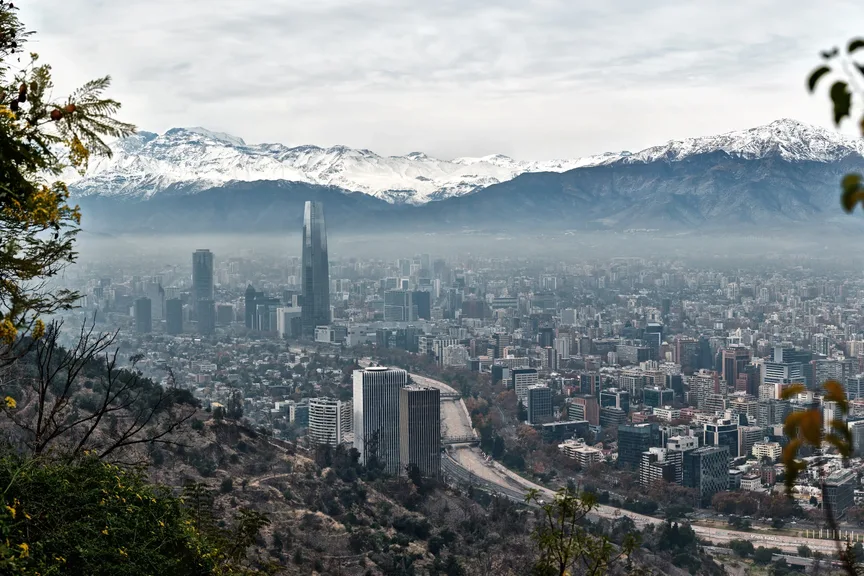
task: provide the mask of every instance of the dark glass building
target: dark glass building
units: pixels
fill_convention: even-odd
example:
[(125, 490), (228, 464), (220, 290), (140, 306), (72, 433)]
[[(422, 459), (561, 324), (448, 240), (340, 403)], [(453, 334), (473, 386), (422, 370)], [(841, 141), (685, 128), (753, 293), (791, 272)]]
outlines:
[(143, 333), (149, 333), (152, 329), (152, 309), (151, 300), (146, 297), (138, 298), (134, 303), (134, 316), (136, 332)]
[(166, 313), (166, 332), (171, 335), (177, 335), (182, 333), (183, 329), (183, 306), (182, 301), (178, 298), (167, 299), (165, 303)]
[(658, 447), (662, 444), (659, 426), (655, 423), (640, 423), (636, 424), (623, 424), (618, 426), (618, 466), (637, 469), (641, 461), (641, 454), (653, 447)]
[(193, 309), (197, 319), (198, 309), (198, 302), (204, 300), (214, 301), (214, 261), (213, 254), (210, 250), (204, 249), (200, 249), (193, 253), (192, 286), (192, 299)]
[(326, 231), (323, 208), (320, 202), (307, 201), (305, 205), (303, 233), (302, 260), (302, 288), (303, 300), (301, 314), (302, 331), (305, 337), (314, 337), (315, 327), (330, 324), (329, 267)]

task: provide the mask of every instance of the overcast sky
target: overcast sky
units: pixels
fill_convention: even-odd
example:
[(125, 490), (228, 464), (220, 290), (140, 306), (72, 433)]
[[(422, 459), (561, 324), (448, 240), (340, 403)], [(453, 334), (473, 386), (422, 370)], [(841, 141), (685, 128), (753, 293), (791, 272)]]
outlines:
[(832, 0), (605, 0), (505, 0), (19, 0), (22, 21), (38, 33), (28, 47), (54, 66), (58, 88), (69, 89), (93, 77), (110, 73), (115, 81), (111, 94), (124, 103), (122, 118), (146, 130), (161, 132), (176, 126), (200, 126), (237, 135), (252, 143), (346, 145), (390, 155), (421, 151), (443, 158), (501, 153), (524, 159), (560, 158), (642, 148), (675, 139), (745, 128), (785, 117), (831, 126), (827, 97), (811, 98), (804, 89), (805, 76), (818, 62), (818, 51), (864, 33), (864, 2)]

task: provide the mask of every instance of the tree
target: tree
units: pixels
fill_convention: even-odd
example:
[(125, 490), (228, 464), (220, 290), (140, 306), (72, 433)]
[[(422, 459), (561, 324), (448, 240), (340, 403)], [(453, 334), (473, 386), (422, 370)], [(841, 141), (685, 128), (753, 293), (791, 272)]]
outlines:
[(118, 333), (97, 333), (93, 323), (82, 325), (74, 349), (66, 350), (58, 344), (63, 322), (57, 321), (50, 324), (45, 334), (16, 365), (6, 368), (7, 373), (14, 372), (14, 377), (4, 378), (0, 388), (0, 396), (6, 396), (6, 403), (0, 403), (0, 409), (14, 426), (16, 434), (8, 438), (36, 457), (52, 450), (71, 460), (92, 450), (98, 458), (118, 462), (135, 463), (145, 461), (147, 456), (134, 448), (174, 443), (173, 433), (196, 412), (197, 402), (188, 391), (163, 387), (144, 378), (133, 366), (141, 357), (132, 356), (132, 368), (118, 367), (118, 348), (113, 347)]
[(7, 455), (0, 457), (0, 483), (6, 488), (0, 499), (0, 530), (4, 535), (0, 547), (0, 572), (13, 575), (60, 574), (75, 576), (107, 576), (116, 574), (143, 576), (156, 573), (237, 576), (259, 572), (244, 568), (246, 549), (268, 520), (244, 509), (235, 517), (229, 529), (194, 521), (197, 516), (207, 516), (206, 506), (195, 509), (195, 502), (173, 496), (170, 489), (148, 484), (141, 472), (119, 468), (89, 456), (70, 464), (50, 461), (44, 458)]
[(746, 558), (754, 553), (754, 546), (751, 541), (742, 539), (734, 539), (728, 542), (729, 548), (732, 549), (735, 554), (743, 558)]
[(545, 576), (563, 576), (577, 570), (581, 573), (598, 576), (605, 573), (620, 559), (629, 556), (639, 544), (637, 537), (631, 532), (625, 535), (621, 546), (617, 550), (607, 536), (597, 536), (589, 532), (583, 525), (583, 520), (597, 505), (595, 497), (589, 492), (575, 493), (563, 488), (556, 493), (551, 502), (546, 502), (536, 490), (529, 491), (526, 497), (526, 503), (534, 503), (539, 506), (538, 519), (532, 537), (538, 547), (538, 558), (534, 570), (534, 574)]
[(48, 286), (48, 281), (75, 259), (74, 240), (79, 228), (81, 215), (78, 207), (70, 204), (68, 187), (58, 178), (66, 167), (72, 167), (84, 172), (91, 154), (107, 156), (112, 152), (101, 138), (128, 136), (136, 128), (113, 118), (121, 104), (101, 96), (111, 83), (108, 76), (88, 82), (64, 99), (54, 99), (50, 66), (39, 63), (37, 54), (24, 55), (23, 48), (31, 34), (17, 18), (17, 10), (11, 2), (0, 0), (0, 361), (9, 365), (20, 353), (20, 345), (29, 341), (18, 337), (30, 334), (35, 340), (42, 336), (45, 327), (39, 317), (72, 306), (78, 295), (71, 291)]
[(812, 554), (811, 550), (808, 546), (804, 545), (800, 545), (797, 549), (798, 555), (804, 558), (810, 558)]

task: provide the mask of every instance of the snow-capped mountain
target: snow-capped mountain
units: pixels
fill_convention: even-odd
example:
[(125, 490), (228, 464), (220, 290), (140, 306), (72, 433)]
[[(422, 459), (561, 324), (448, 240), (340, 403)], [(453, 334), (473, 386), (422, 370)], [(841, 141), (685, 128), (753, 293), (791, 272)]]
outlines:
[(419, 153), (384, 158), (366, 150), (269, 145), (249, 146), (236, 138), (199, 129), (174, 129), (161, 136), (144, 133), (115, 144), (116, 157), (100, 164), (73, 186), (89, 231), (157, 233), (170, 232), (287, 232), (301, 225), (304, 201), (315, 200), (325, 203), (329, 230), (400, 230), (499, 229), (503, 224), (520, 229), (723, 228), (803, 225), (809, 229), (845, 217), (838, 204), (840, 179), (848, 172), (864, 172), (864, 142), (790, 120), (779, 120), (766, 126), (710, 137), (675, 141), (635, 153), (620, 153), (560, 162), (524, 163), (502, 156), (441, 161)]
[(143, 131), (113, 144), (114, 157), (94, 162), (85, 177), (69, 174), (71, 189), (76, 196), (116, 197), (144, 200), (157, 196), (176, 196), (224, 187), (230, 183), (291, 182), (335, 187), (343, 191), (360, 192), (394, 204), (422, 205), (431, 201), (457, 197), (512, 180), (521, 174), (547, 172), (562, 173), (579, 168), (606, 166), (680, 162), (698, 155), (723, 152), (735, 158), (750, 160), (776, 158), (792, 162), (833, 163), (850, 156), (864, 157), (864, 140), (848, 137), (833, 131), (788, 119), (783, 119), (759, 127), (712, 136), (673, 141), (637, 152), (610, 153), (576, 159), (551, 161), (520, 161), (499, 154), (476, 158), (436, 159), (418, 151), (401, 156), (381, 156), (370, 151), (337, 146), (326, 148), (311, 146), (287, 147), (280, 144), (247, 145), (241, 138), (200, 128), (174, 128), (161, 135)]
[(748, 129), (710, 136), (671, 141), (663, 145), (648, 148), (635, 154), (622, 153), (622, 159), (627, 162), (679, 161), (694, 155), (722, 151), (736, 157), (754, 159), (777, 156), (785, 160), (797, 161), (835, 162), (852, 154), (864, 155), (864, 140), (843, 135), (835, 131), (789, 119), (780, 119), (769, 124)]
[(393, 203), (420, 204), (466, 193), (511, 179), (525, 172), (565, 171), (582, 166), (595, 165), (618, 159), (620, 155), (604, 155), (580, 159), (542, 162), (518, 161), (503, 155), (447, 160), (432, 158), (421, 152), (385, 157), (370, 151), (337, 146), (326, 148), (311, 146), (287, 147), (280, 144), (248, 145), (240, 138), (199, 128), (174, 128), (160, 135), (144, 131), (112, 144), (113, 158), (95, 160), (85, 177), (68, 174), (75, 195), (118, 195), (139, 198), (166, 192), (194, 192), (221, 186), (229, 182), (288, 181), (333, 186), (349, 191), (366, 193)]

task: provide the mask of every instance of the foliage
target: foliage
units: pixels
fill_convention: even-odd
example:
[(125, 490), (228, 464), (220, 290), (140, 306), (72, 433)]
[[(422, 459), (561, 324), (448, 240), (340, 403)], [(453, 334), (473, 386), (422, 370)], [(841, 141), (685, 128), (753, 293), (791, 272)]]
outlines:
[(69, 203), (69, 190), (59, 177), (67, 167), (85, 171), (90, 154), (110, 155), (110, 150), (101, 138), (126, 136), (134, 132), (134, 126), (117, 121), (114, 117), (121, 104), (101, 96), (111, 83), (108, 76), (88, 82), (64, 99), (54, 99), (50, 66), (39, 63), (37, 54), (22, 57), (23, 46), (31, 35), (17, 17), (17, 10), (11, 2), (0, 1), (0, 351), (5, 364), (15, 360), (16, 336), (30, 333), (38, 340), (44, 329), (39, 317), (60, 309), (68, 309), (78, 297), (73, 291), (48, 287), (47, 282), (75, 259), (74, 238), (79, 229), (81, 215), (78, 207)]
[(123, 469), (88, 456), (72, 464), (7, 455), (0, 457), (0, 484), (4, 489), (0, 502), (0, 527), (3, 542), (0, 546), (0, 568), (5, 574), (48, 575), (55, 574), (93, 576), (122, 574), (128, 576), (160, 574), (219, 575), (253, 574), (257, 572), (243, 567), (237, 548), (248, 546), (266, 520), (258, 516), (248, 519), (250, 513), (242, 510), (233, 530), (205, 530), (194, 522), (194, 509), (165, 488), (149, 485), (142, 473)]
[[(782, 459), (784, 466), (786, 490), (790, 493), (800, 472), (806, 469), (806, 463), (797, 458), (800, 448), (807, 446), (820, 450), (824, 442), (834, 447), (844, 459), (852, 455), (852, 443), (851, 432), (844, 422), (850, 408), (842, 384), (830, 379), (823, 384), (824, 391), (823, 402), (835, 402), (841, 415), (828, 423), (831, 432), (823, 433), (822, 410), (815, 408), (790, 414), (784, 424), (784, 433), (789, 440), (788, 444), (783, 448)], [(807, 390), (802, 384), (794, 384), (783, 390), (782, 399), (789, 399)]]
[(597, 536), (589, 532), (583, 524), (583, 520), (597, 505), (596, 498), (589, 492), (574, 493), (565, 487), (556, 493), (551, 502), (545, 502), (536, 490), (530, 491), (526, 497), (526, 503), (534, 503), (539, 506), (538, 519), (532, 536), (538, 547), (538, 558), (534, 572), (537, 576), (562, 576), (578, 569), (587, 574), (596, 575), (605, 574), (616, 561), (623, 557), (628, 557), (639, 544), (637, 537), (631, 532), (626, 535), (620, 548), (616, 548), (607, 536)]
[(751, 541), (742, 539), (734, 539), (729, 541), (728, 546), (735, 554), (743, 558), (746, 558), (754, 553), (754, 546)]

